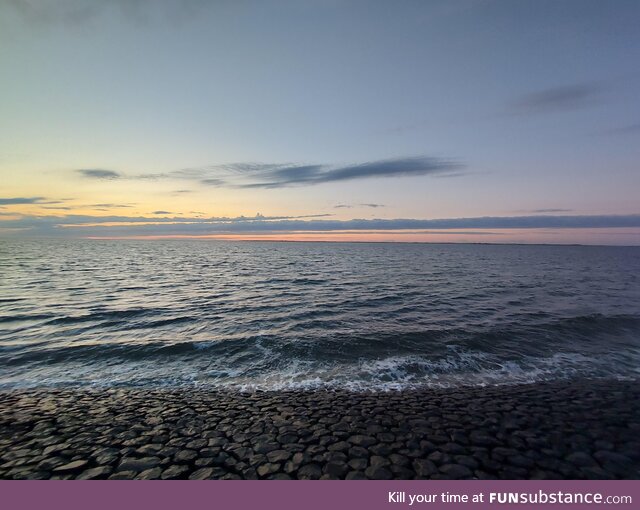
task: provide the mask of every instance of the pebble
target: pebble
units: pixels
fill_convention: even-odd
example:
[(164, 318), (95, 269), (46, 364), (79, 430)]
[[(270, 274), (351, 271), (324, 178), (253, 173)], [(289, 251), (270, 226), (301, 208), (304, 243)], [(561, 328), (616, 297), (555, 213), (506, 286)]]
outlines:
[(79, 471), (88, 466), (88, 462), (85, 460), (77, 460), (64, 464), (53, 469), (53, 472), (58, 474), (62, 473), (66, 473), (70, 472)]
[(118, 471), (132, 471), (139, 472), (147, 470), (157, 466), (161, 461), (161, 459), (157, 457), (145, 457), (143, 458), (124, 458), (118, 466)]
[(76, 477), (76, 479), (81, 480), (86, 480), (101, 479), (106, 478), (112, 473), (113, 469), (109, 466), (100, 466), (102, 467), (97, 467), (86, 470)]
[(500, 387), (432, 389), (382, 393), (336, 391), (226, 392), (217, 390), (145, 389), (92, 390), (82, 389), (0, 390), (0, 479), (296, 479), (496, 479), (574, 479), (637, 479), (640, 468), (640, 388), (638, 381), (576, 380)]

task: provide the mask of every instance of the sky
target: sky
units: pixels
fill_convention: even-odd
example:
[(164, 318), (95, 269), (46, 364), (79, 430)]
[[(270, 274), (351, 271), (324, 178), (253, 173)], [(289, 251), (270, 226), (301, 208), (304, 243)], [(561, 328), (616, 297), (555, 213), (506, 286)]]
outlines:
[(640, 245), (640, 3), (634, 0), (504, 0), (336, 1), (224, 0), (0, 0), (0, 236), (268, 239), (287, 240), (566, 243)]

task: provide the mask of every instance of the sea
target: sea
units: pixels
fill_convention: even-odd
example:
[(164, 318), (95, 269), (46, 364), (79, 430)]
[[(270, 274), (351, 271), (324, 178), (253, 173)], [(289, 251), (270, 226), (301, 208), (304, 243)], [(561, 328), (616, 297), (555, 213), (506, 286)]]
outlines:
[(196, 240), (134, 240), (0, 239), (0, 388), (87, 387), (193, 387), (236, 390), (344, 389), (356, 391), (406, 390), (412, 388), (502, 385), (577, 378), (633, 379), (640, 376), (640, 247), (378, 243), (315, 243)]

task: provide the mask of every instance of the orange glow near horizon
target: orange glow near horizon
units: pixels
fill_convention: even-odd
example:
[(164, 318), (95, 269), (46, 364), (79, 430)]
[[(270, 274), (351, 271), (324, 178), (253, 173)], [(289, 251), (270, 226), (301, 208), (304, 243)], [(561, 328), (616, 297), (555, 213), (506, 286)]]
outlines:
[(242, 234), (228, 233), (194, 235), (105, 236), (91, 236), (87, 239), (99, 239), (164, 240), (175, 239), (245, 241), (317, 242), (396, 242), (419, 243), (480, 243), (517, 244), (629, 244), (624, 242), (616, 243), (616, 238), (627, 239), (632, 236), (636, 239), (634, 245), (640, 245), (640, 228), (585, 229), (496, 229), (489, 230), (477, 229), (472, 230), (467, 229), (461, 230), (450, 229), (445, 231), (431, 230), (365, 231), (356, 231), (352, 230), (323, 232), (303, 231), (287, 232), (251, 233)]

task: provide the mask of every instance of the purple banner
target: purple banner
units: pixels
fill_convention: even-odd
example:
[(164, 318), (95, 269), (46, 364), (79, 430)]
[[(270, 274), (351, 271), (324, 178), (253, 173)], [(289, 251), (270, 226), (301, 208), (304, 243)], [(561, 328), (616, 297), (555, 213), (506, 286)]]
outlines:
[(351, 508), (363, 508), (368, 510), (417, 508), (422, 509), (520, 509), (535, 508), (554, 509), (559, 508), (578, 509), (595, 508), (603, 505), (631, 509), (640, 508), (640, 483), (633, 481), (371, 481), (175, 481), (76, 481), (72, 482), (50, 481), (1, 481), (2, 508), (14, 510), (50, 509), (79, 510), (101, 510), (151, 508), (155, 510), (173, 510), (197, 508), (251, 509), (268, 507), (280, 510), (333, 510)]

